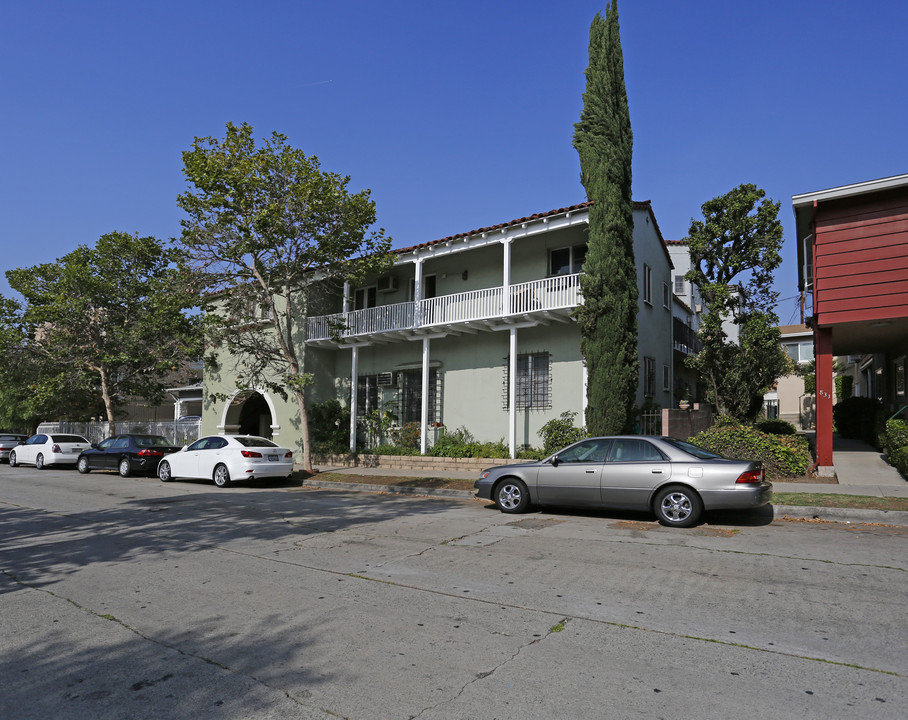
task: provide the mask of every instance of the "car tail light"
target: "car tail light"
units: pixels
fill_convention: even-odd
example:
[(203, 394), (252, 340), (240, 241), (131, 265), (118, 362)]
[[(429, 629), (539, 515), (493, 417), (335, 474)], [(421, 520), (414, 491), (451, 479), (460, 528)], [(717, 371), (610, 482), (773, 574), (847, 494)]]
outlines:
[(764, 470), (754, 470), (743, 472), (737, 479), (736, 484), (759, 483), (763, 481), (765, 474)]
[(158, 457), (163, 456), (164, 453), (160, 451), (148, 449), (142, 449), (136, 454), (140, 457)]
[(52, 447), (52, 452), (55, 453), (60, 453), (62, 452), (60, 447), (59, 444), (54, 444)]
[(247, 450), (242, 450), (241, 453), (243, 457), (248, 458), (263, 458), (262, 454), (258, 452)]
[(292, 451), (288, 451), (285, 455), (284, 458), (287, 459), (291, 459), (293, 458), (293, 454)]

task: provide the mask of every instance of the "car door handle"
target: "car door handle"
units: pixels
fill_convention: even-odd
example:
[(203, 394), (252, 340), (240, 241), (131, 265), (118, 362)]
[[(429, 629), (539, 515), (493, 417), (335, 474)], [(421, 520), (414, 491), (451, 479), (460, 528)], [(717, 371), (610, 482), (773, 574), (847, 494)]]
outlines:
[(597, 471), (594, 469), (589, 469), (585, 470), (586, 474), (593, 474)]
[(662, 474), (663, 472), (663, 470), (659, 468), (653, 468), (651, 471), (652, 474)]

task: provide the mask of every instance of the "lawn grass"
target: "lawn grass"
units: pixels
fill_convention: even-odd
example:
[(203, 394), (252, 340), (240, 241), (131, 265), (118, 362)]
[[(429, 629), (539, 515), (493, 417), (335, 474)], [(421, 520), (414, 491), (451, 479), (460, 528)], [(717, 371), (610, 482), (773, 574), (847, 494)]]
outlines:
[(900, 511), (908, 511), (908, 498), (870, 496), (817, 493), (773, 492), (772, 501), (774, 505), (866, 509)]
[[(772, 503), (776, 505), (847, 508), (908, 511), (908, 498), (901, 498), (820, 493), (773, 492)], [(363, 475), (333, 472), (319, 474), (313, 477), (319, 481), (440, 489), (473, 490), (474, 480), (433, 477), (421, 477), (386, 475)]]

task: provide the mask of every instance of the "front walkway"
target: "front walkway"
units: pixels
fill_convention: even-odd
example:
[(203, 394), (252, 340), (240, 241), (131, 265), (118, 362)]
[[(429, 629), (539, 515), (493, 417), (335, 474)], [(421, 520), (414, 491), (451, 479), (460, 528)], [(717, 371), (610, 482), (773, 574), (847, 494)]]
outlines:
[(908, 482), (900, 475), (898, 471), (884, 460), (881, 453), (862, 440), (841, 438), (835, 433), (833, 439), (833, 460), (838, 484), (773, 483), (774, 489), (779, 492), (828, 493), (878, 496), (883, 497), (908, 497)]

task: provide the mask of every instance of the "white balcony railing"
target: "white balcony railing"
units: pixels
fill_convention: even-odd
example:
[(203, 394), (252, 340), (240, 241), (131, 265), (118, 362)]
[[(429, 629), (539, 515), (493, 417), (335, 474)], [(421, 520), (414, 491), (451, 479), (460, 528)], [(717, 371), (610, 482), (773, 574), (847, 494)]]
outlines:
[(408, 331), (435, 326), (463, 323), (502, 320), (514, 315), (523, 315), (551, 311), (570, 309), (580, 304), (579, 274), (552, 277), (509, 286), (506, 294), (503, 286), (437, 297), (420, 301), (394, 304), (343, 313), (307, 318), (307, 341), (337, 340), (379, 333)]

